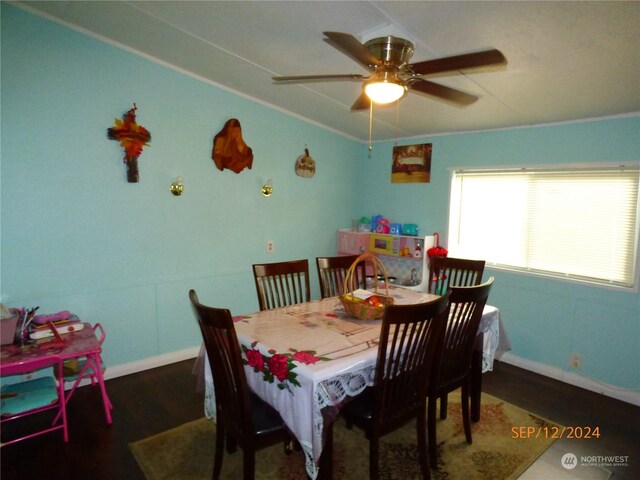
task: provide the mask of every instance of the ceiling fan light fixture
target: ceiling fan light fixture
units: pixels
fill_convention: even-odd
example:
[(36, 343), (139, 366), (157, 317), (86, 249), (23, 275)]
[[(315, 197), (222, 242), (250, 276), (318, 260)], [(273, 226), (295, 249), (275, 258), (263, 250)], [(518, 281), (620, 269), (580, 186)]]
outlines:
[(396, 101), (405, 95), (407, 90), (398, 77), (393, 72), (384, 72), (381, 74), (376, 76), (370, 81), (366, 83), (364, 89), (366, 94), (374, 103), (383, 104), (387, 104)]
[(365, 86), (365, 91), (367, 95), (374, 103), (385, 104), (391, 103), (401, 98), (405, 93), (405, 88), (402, 86), (395, 83), (387, 82), (377, 82), (373, 83), (370, 83)]

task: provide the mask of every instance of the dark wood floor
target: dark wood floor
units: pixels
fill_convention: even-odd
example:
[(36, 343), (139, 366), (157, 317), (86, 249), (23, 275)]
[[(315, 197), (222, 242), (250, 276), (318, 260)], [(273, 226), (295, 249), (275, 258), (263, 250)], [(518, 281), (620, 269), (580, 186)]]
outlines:
[[(0, 449), (2, 480), (145, 480), (128, 448), (128, 444), (203, 416), (203, 395), (196, 392), (196, 379), (191, 372), (194, 361), (190, 360), (107, 381), (107, 387), (114, 407), (112, 426), (106, 426), (99, 392), (89, 386), (78, 390), (68, 405), (70, 441), (65, 445), (59, 432), (52, 433)], [(640, 478), (640, 441), (640, 408), (574, 387), (496, 361), (494, 371), (483, 376), (483, 391), (503, 399), (548, 419), (569, 426), (600, 426), (601, 436), (594, 445), (594, 455), (598, 454), (598, 448), (619, 455), (629, 455), (631, 465), (618, 478)], [(3, 428), (3, 436), (12, 433), (10, 428)]]
[[(542, 417), (567, 427), (599, 427), (600, 438), (561, 439), (554, 445), (561, 445), (564, 454), (570, 452), (577, 455), (602, 456), (607, 455), (628, 456), (629, 466), (608, 468), (613, 475), (609, 477), (601, 473), (589, 472), (590, 468), (582, 469), (579, 478), (584, 479), (636, 480), (640, 478), (640, 408), (627, 403), (530, 372), (504, 363), (496, 362), (494, 372), (483, 374), (483, 391), (493, 395)], [(539, 480), (554, 480), (554, 477)], [(577, 475), (578, 468), (572, 474)]]

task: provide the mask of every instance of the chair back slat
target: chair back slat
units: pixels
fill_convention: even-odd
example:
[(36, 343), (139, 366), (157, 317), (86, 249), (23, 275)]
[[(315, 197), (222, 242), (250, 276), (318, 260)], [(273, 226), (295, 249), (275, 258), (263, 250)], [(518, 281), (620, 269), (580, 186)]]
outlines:
[(464, 286), (479, 285), (482, 281), (485, 264), (485, 260), (473, 260), (439, 256), (430, 259), (429, 278), (430, 280), (428, 289), (429, 293), (440, 294), (444, 293), (450, 288), (454, 286)]
[(485, 305), (494, 280), (492, 276), (487, 282), (479, 286), (461, 287), (450, 287), (450, 311), (441, 348), (439, 366), (432, 383), (443, 388), (447, 385), (458, 383), (467, 376), (471, 363), (475, 339), (477, 334)]
[(246, 432), (255, 432), (250, 408), (249, 395), (240, 349), (231, 314), (229, 310), (210, 307), (201, 304), (194, 290), (190, 290), (189, 296), (201, 331), (213, 377), (216, 401), (216, 416), (224, 415), (224, 424), (241, 444)]
[(260, 310), (267, 310), (310, 301), (309, 270), (308, 261), (306, 259), (293, 261), (253, 265), (253, 269)]
[[(345, 293), (345, 278), (350, 267), (357, 259), (358, 255), (350, 255), (348, 256), (326, 257), (317, 257), (316, 262), (319, 280), (321, 298), (326, 298), (340, 295)], [(363, 261), (356, 266), (357, 284), (359, 288), (366, 288), (365, 266)]]
[(442, 340), (448, 309), (448, 294), (432, 302), (412, 305), (394, 305), (387, 307), (383, 321), (375, 376), (373, 417), (380, 434), (393, 430), (409, 419), (415, 417), (417, 408), (424, 404), (427, 392), (427, 387), (433, 364), (436, 357), (436, 345)]

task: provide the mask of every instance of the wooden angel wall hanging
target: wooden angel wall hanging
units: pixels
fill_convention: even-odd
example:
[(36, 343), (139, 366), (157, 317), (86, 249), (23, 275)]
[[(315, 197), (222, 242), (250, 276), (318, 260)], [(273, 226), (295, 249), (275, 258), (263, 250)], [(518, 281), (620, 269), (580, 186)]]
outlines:
[(108, 138), (114, 140), (118, 140), (125, 150), (125, 154), (123, 160), (127, 167), (127, 179), (129, 183), (137, 183), (139, 179), (138, 167), (137, 160), (141, 153), (144, 146), (148, 146), (151, 139), (151, 135), (149, 131), (136, 123), (136, 113), (137, 107), (135, 102), (132, 107), (123, 117), (123, 121), (116, 118), (114, 126), (108, 129)]
[(236, 173), (240, 173), (245, 168), (252, 169), (253, 157), (252, 149), (246, 145), (243, 139), (240, 122), (237, 119), (233, 118), (226, 122), (222, 129), (214, 138), (212, 154), (212, 159), (219, 170), (229, 169)]

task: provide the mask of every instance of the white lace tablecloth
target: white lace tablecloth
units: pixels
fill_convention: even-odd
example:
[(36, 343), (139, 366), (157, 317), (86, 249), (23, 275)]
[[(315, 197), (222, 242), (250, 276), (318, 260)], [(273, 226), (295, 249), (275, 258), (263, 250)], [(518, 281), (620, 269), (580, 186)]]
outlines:
[[(242, 349), (247, 381), (251, 389), (278, 411), (289, 428), (296, 436), (305, 454), (307, 472), (312, 479), (316, 478), (323, 445), (322, 436), (324, 422), (321, 409), (330, 406), (339, 406), (347, 396), (354, 396), (373, 384), (381, 320), (363, 321), (346, 316), (337, 297), (326, 299), (234, 318), (237, 336)], [(499, 313), (497, 308), (486, 306), (480, 330), (484, 332), (484, 348), (483, 371), (491, 370), (499, 339)], [(392, 289), (391, 294), (396, 298), (396, 304), (408, 304), (428, 301), (438, 298), (434, 295), (403, 289)], [(213, 382), (208, 362), (204, 360), (205, 380), (205, 413), (210, 418), (215, 418), (215, 400)]]

